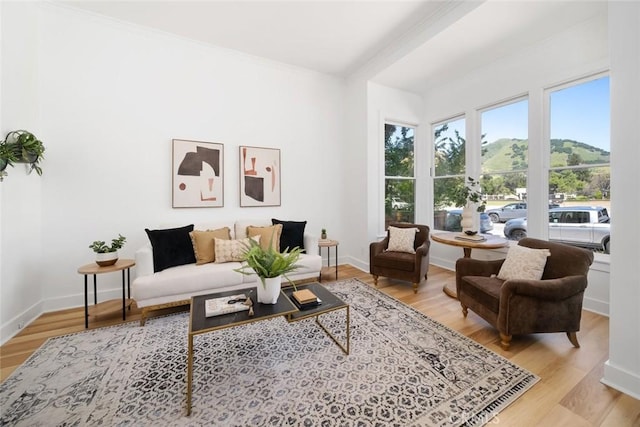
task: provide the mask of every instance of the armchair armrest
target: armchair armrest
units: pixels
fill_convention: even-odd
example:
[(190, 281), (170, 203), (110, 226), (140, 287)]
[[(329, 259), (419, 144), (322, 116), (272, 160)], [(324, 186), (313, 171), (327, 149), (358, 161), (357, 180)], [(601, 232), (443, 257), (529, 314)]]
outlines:
[(371, 259), (375, 256), (383, 252), (388, 246), (388, 237), (386, 237), (382, 240), (377, 242), (374, 242), (370, 243), (370, 259)]
[(584, 291), (587, 286), (587, 276), (576, 275), (574, 276), (567, 276), (562, 278), (542, 280), (509, 280), (504, 282), (501, 289), (501, 306), (503, 302), (508, 303), (510, 297), (514, 295), (518, 295), (540, 299), (549, 300), (562, 300)]
[(418, 259), (422, 257), (424, 257), (429, 253), (430, 245), (431, 242), (428, 238), (424, 243), (417, 248), (416, 249), (416, 258)]
[(493, 273), (497, 275), (505, 259), (495, 260), (479, 260), (471, 258), (459, 258), (456, 262), (456, 275), (461, 277), (466, 276), (483, 276), (490, 277)]

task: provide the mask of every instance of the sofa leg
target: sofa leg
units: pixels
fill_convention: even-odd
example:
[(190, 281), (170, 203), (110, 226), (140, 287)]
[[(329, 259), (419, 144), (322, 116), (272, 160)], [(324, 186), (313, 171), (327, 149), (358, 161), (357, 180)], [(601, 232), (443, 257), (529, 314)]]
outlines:
[(418, 288), (418, 283), (414, 282), (413, 284), (413, 288), (414, 294), (417, 294)]
[(580, 345), (577, 339), (577, 337), (576, 332), (566, 332), (567, 336), (569, 340), (573, 345), (574, 347), (579, 348), (580, 348)]
[(500, 332), (501, 346), (503, 350), (508, 351), (510, 347), (510, 342), (512, 338), (512, 335), (510, 335), (504, 334)]
[(372, 275), (373, 277), (374, 282), (374, 286), (377, 287), (378, 285), (378, 276), (376, 275)]
[(145, 326), (145, 324), (147, 316), (148, 310), (145, 308), (143, 308), (141, 314), (140, 325), (141, 327)]
[(466, 318), (468, 314), (468, 308), (463, 304), (461, 304), (462, 308), (462, 312), (464, 317)]

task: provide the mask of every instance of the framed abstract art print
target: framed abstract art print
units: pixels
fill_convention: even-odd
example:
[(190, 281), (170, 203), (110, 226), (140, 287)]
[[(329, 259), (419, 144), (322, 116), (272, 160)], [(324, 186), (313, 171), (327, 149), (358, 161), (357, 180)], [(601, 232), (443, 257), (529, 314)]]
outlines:
[(172, 208), (203, 207), (224, 207), (224, 144), (199, 141), (173, 139), (172, 174)]
[(240, 146), (240, 206), (245, 207), (268, 206), (280, 206), (281, 202), (281, 174), (280, 153), (280, 149), (244, 146)]

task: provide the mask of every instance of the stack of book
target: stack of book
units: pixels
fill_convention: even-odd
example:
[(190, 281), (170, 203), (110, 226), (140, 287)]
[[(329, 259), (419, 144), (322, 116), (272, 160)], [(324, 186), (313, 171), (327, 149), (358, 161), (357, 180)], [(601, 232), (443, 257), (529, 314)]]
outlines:
[(302, 290), (296, 291), (292, 293), (293, 301), (299, 309), (303, 309), (317, 306), (322, 302), (318, 299), (316, 295), (308, 289), (304, 289)]

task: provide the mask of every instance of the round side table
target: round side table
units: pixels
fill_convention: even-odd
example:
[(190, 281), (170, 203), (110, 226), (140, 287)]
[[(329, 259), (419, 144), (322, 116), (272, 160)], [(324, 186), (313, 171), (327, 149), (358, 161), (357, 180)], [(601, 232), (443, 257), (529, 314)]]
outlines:
[(337, 240), (327, 239), (319, 239), (318, 242), (319, 255), (322, 255), (321, 250), (323, 248), (327, 248), (327, 267), (320, 270), (319, 280), (321, 283), (322, 279), (323, 269), (325, 272), (325, 274), (330, 274), (331, 270), (330, 261), (330, 251), (332, 247), (335, 248), (335, 276), (338, 281), (338, 247), (339, 243)]
[[(94, 297), (94, 304), (92, 307), (92, 314), (96, 315), (114, 311), (118, 307), (117, 300), (104, 301), (98, 304), (97, 299), (97, 281), (96, 276), (99, 274), (122, 271), (122, 318), (126, 321), (126, 308), (130, 306), (132, 301), (130, 298), (130, 268), (136, 265), (134, 259), (119, 259), (114, 265), (101, 267), (94, 262), (89, 264), (84, 265), (78, 268), (78, 273), (84, 275), (84, 296), (85, 318), (85, 328), (88, 328), (89, 311), (88, 302), (88, 275), (93, 275)], [(126, 285), (127, 296), (125, 296), (125, 269), (127, 277)]]

